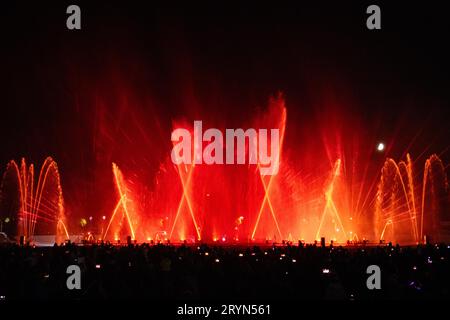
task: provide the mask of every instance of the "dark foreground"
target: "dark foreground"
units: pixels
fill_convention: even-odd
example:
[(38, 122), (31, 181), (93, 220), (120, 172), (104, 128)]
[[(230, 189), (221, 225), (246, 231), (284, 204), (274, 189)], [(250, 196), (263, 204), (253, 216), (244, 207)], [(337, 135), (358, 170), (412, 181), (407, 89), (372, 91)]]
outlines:
[[(4, 300), (27, 299), (62, 300), (121, 299), (287, 299), (339, 299), (350, 300), (395, 299), (450, 299), (450, 275), (450, 247), (444, 244), (412, 247), (387, 246), (379, 247), (327, 247), (305, 246), (228, 248), (201, 246), (180, 247), (155, 245), (118, 246), (104, 245), (82, 246), (70, 245), (42, 248), (7, 244), (0, 246), (0, 298)], [(366, 283), (369, 276), (366, 272), (368, 265), (379, 265), (381, 272), (381, 290), (368, 290)], [(66, 272), (69, 265), (78, 265), (81, 269), (81, 290), (68, 290), (66, 283), (69, 276)]]

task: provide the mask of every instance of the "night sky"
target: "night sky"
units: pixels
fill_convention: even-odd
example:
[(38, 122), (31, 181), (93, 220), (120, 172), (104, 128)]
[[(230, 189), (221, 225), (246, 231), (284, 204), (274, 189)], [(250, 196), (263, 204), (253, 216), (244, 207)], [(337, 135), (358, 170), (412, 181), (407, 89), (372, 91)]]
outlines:
[[(266, 105), (269, 98), (280, 92), (285, 96), (288, 113), (287, 146), (310, 153), (319, 144), (321, 135), (328, 127), (339, 132), (343, 142), (358, 136), (371, 152), (380, 139), (388, 144), (387, 156), (399, 159), (409, 152), (420, 162), (434, 152), (449, 164), (450, 72), (448, 37), (450, 26), (448, 12), (437, 3), (417, 5), (409, 1), (316, 1), (307, 5), (294, 1), (261, 3), (257, 1), (200, 1), (181, 3), (169, 1), (139, 3), (116, 1), (42, 1), (1, 4), (0, 22), (1, 68), (0, 165), (22, 157), (38, 165), (50, 154), (59, 164), (65, 199), (73, 215), (82, 215), (86, 212), (102, 213), (114, 204), (110, 162), (115, 161), (128, 173), (136, 172), (145, 181), (151, 181), (161, 162), (170, 152), (170, 133), (173, 119), (201, 120), (233, 128), (245, 122)], [(82, 13), (82, 30), (72, 31), (66, 29), (66, 6), (78, 3)], [(379, 4), (382, 12), (382, 30), (371, 31), (365, 27), (368, 4)], [(324, 158), (326, 150), (315, 150), (314, 157)]]

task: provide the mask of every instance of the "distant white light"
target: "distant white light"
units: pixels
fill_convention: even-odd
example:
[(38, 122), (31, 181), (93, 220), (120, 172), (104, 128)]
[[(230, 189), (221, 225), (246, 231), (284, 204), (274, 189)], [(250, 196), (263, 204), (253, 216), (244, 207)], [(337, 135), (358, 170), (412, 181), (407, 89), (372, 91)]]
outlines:
[(377, 145), (377, 151), (381, 152), (382, 151), (385, 149), (385, 144), (381, 142)]

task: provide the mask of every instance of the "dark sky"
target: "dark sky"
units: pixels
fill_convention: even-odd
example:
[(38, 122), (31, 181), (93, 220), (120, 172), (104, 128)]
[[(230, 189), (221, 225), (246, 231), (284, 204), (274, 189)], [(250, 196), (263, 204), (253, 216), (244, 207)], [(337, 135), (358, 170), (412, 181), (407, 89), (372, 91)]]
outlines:
[[(139, 165), (151, 177), (168, 150), (171, 121), (178, 118), (203, 117), (212, 121), (218, 117), (231, 127), (250, 117), (256, 109), (265, 106), (270, 96), (282, 91), (286, 99), (290, 127), (287, 139), (292, 143), (313, 145), (311, 139), (322, 118), (325, 124), (331, 117), (343, 122), (348, 135), (368, 136), (368, 141), (385, 140), (391, 147), (389, 156), (401, 158), (407, 150), (415, 155), (437, 153), (448, 163), (449, 153), (444, 152), (448, 146), (450, 110), (450, 70), (448, 42), (449, 26), (448, 12), (436, 1), (417, 4), (410, 1), (316, 1), (303, 4), (299, 1), (272, 1), (264, 4), (259, 1), (190, 1), (183, 4), (170, 1), (150, 1), (146, 4), (120, 1), (35, 1), (2, 4), (0, 23), (1, 67), (0, 165), (23, 156), (38, 164), (49, 154), (59, 163), (66, 198), (71, 202), (92, 201), (98, 188), (108, 188), (112, 161), (131, 167)], [(375, 3), (381, 6), (382, 13), (382, 30), (370, 31), (365, 28), (366, 6)], [(81, 6), (82, 13), (82, 31), (66, 30), (66, 6), (75, 3)], [(357, 119), (359, 126), (352, 132), (353, 120), (348, 119)], [(311, 135), (306, 135), (299, 126), (304, 126)], [(86, 210), (99, 209), (94, 204)]]

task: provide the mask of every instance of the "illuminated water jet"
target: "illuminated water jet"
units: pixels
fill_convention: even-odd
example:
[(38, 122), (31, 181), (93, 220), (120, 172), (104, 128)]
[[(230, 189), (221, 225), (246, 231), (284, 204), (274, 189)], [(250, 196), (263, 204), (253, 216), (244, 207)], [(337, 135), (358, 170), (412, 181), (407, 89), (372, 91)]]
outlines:
[[(102, 238), (106, 240), (110, 227), (114, 220), (117, 223), (114, 226), (114, 240), (120, 239), (120, 234), (122, 231), (123, 225), (123, 220), (126, 220), (127, 226), (133, 240), (136, 239), (135, 226), (138, 225), (137, 215), (134, 209), (134, 204), (130, 196), (130, 192), (122, 173), (117, 165), (113, 162), (112, 168), (115, 186), (119, 195), (119, 199), (112, 214), (107, 227), (104, 233)], [(120, 219), (115, 219), (117, 214), (121, 208), (121, 214)]]
[(35, 173), (33, 164), (27, 166), (25, 159), (22, 159), (20, 166), (13, 160), (8, 163), (2, 180), (1, 191), (1, 201), (2, 207), (8, 206), (9, 214), (17, 215), (18, 219), (18, 234), (22, 236), (28, 241), (33, 241), (34, 235), (52, 234), (56, 234), (56, 241), (59, 242), (70, 237), (66, 225), (64, 211), (64, 203), (58, 168), (56, 163), (51, 157), (47, 157), (41, 167), (37, 181), (35, 181)]
[[(271, 215), (276, 226), (277, 231), (280, 239), (284, 239), (283, 238), (278, 222), (269, 194), (272, 183), (276, 175), (270, 175), (268, 178), (269, 182), (267, 184), (265, 181), (266, 175), (262, 173), (261, 169), (259, 163), (257, 167), (259, 173), (264, 190), (264, 197), (259, 210), (254, 228), (251, 237), (254, 241), (257, 228), (264, 208), (266, 203), (269, 207)], [(277, 162), (274, 166), (278, 168), (280, 164), (281, 158), (281, 152), (284, 140), (287, 116), (286, 109), (283, 103), (281, 110), (281, 118), (279, 127), (280, 132), (280, 136), (279, 149), (275, 161)]]
[[(398, 164), (392, 159), (387, 159), (382, 170), (378, 188), (375, 212), (375, 234), (380, 240), (389, 239), (389, 241), (407, 243), (418, 243), (424, 241), (424, 235), (433, 236), (435, 241), (439, 241), (441, 237), (440, 233), (441, 227), (440, 223), (448, 219), (449, 202), (447, 177), (442, 162), (436, 154), (426, 160), (423, 175), (421, 199), (415, 194), (416, 184), (413, 172), (413, 163), (408, 153), (406, 162), (401, 160)], [(421, 203), (419, 221), (417, 203)], [(423, 218), (427, 215), (427, 219)]]
[(444, 166), (441, 160), (437, 155), (433, 155), (427, 159), (424, 166), (424, 170), (422, 186), (421, 213), (420, 222), (420, 238), (423, 239), (424, 235), (432, 235), (439, 239), (443, 236), (441, 234), (442, 228), (441, 223), (450, 221), (450, 210), (449, 189), (447, 177)]
[[(335, 225), (333, 229), (337, 231), (342, 230), (343, 237), (340, 241), (349, 239), (348, 238), (345, 232), (344, 226), (342, 223), (340, 216), (333, 199), (333, 193), (335, 185), (335, 181), (340, 174), (341, 168), (341, 161), (342, 160), (338, 159), (335, 164), (332, 174), (331, 180), (325, 192), (326, 202), (322, 213), (319, 226), (317, 230), (316, 236), (316, 240), (320, 240), (322, 233), (322, 229), (327, 213), (330, 213), (331, 218)], [(335, 219), (337, 220), (340, 228), (336, 227)]]

